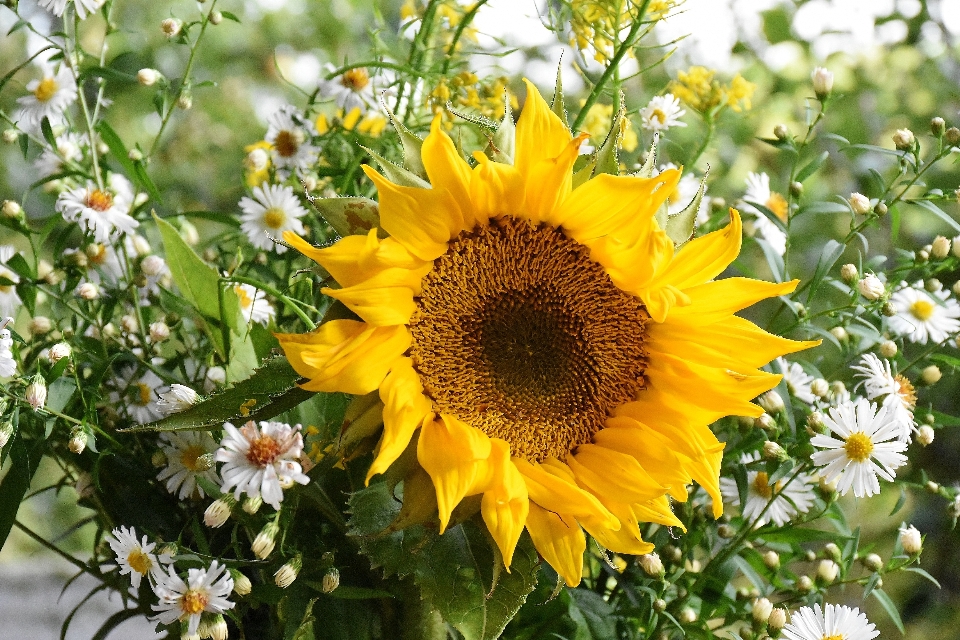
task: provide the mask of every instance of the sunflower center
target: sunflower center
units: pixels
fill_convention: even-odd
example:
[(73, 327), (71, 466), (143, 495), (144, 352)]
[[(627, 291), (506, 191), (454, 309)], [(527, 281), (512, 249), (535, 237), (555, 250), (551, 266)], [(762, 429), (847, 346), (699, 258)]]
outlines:
[(288, 158), (294, 156), (297, 152), (302, 141), (301, 137), (295, 132), (287, 130), (280, 130), (277, 134), (273, 144), (274, 148), (281, 157)]
[(286, 221), (287, 217), (283, 209), (278, 207), (271, 207), (264, 212), (263, 219), (264, 224), (268, 227), (275, 230), (281, 228)]
[(46, 77), (42, 79), (33, 92), (36, 99), (40, 102), (46, 102), (53, 98), (58, 89), (56, 81), (53, 77)]
[(858, 462), (863, 462), (869, 458), (873, 450), (874, 446), (872, 441), (869, 436), (861, 432), (854, 432), (846, 440), (844, 447), (845, 452), (848, 459)]
[(96, 189), (89, 192), (85, 202), (86, 206), (99, 212), (104, 212), (111, 208), (113, 204), (113, 197), (108, 193)]
[(907, 378), (900, 374), (894, 376), (894, 380), (897, 386), (897, 394), (900, 398), (903, 405), (911, 410), (915, 408), (917, 399), (915, 389), (911, 382)]
[(206, 471), (209, 467), (205, 460), (200, 459), (207, 453), (204, 448), (198, 445), (191, 445), (181, 452), (180, 458), (180, 462), (187, 470), (195, 472), (202, 471)]
[(365, 68), (357, 68), (346, 71), (342, 74), (340, 81), (343, 86), (351, 91), (358, 92), (364, 88), (369, 84), (369, 74)]
[(261, 467), (265, 467), (273, 462), (281, 453), (279, 444), (271, 437), (267, 435), (263, 435), (250, 443), (249, 449), (246, 458), (250, 463)]
[(133, 570), (140, 574), (145, 574), (149, 572), (152, 567), (153, 563), (149, 556), (138, 547), (132, 551), (127, 558), (127, 562)]
[(413, 339), (411, 356), (436, 411), (449, 414), (510, 444), (512, 453), (535, 462), (553, 456), (563, 460), (577, 445), (589, 442), (613, 408), (634, 398), (644, 386), (645, 350), (645, 325), (649, 317), (641, 301), (617, 288), (601, 266), (589, 259), (589, 250), (551, 226), (536, 227), (515, 218), (505, 217), (462, 234), (450, 243), (447, 253), (435, 260), (433, 270), (424, 278), (418, 308), (409, 325)]
[(781, 195), (779, 193), (773, 192), (765, 204), (766, 208), (775, 214), (781, 221), (786, 222), (788, 211), (788, 204), (785, 198)]
[(921, 321), (926, 321), (933, 315), (935, 307), (933, 303), (928, 300), (920, 299), (911, 304), (909, 309), (911, 314), (917, 319)]
[(185, 615), (196, 615), (202, 613), (208, 604), (209, 600), (207, 593), (204, 591), (190, 589), (181, 597), (180, 607)]

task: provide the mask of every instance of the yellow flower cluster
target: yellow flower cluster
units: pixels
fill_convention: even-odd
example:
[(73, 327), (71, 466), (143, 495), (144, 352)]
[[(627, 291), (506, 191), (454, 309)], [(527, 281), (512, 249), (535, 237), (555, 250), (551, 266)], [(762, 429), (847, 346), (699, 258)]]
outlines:
[[(572, 0), (570, 7), (572, 13), (570, 23), (572, 34), (570, 43), (582, 51), (592, 49), (596, 61), (606, 63), (613, 55), (614, 44), (620, 31), (631, 23), (636, 17), (642, 2), (638, 0)], [(676, 5), (676, 0), (651, 0), (644, 15), (644, 20), (655, 21), (663, 18), (669, 10)]]
[[(447, 49), (452, 42), (453, 36), (465, 15), (474, 8), (474, 4), (461, 4), (456, 0), (447, 0), (436, 5), (434, 17), (438, 21), (444, 32), (437, 40)], [(400, 9), (400, 15), (401, 23), (406, 24), (424, 19), (426, 3), (415, 0), (406, 0)], [(463, 30), (455, 48), (459, 52), (464, 39), (476, 42), (477, 30), (471, 26), (466, 26)]]
[[(613, 106), (595, 103), (588, 111), (581, 131), (590, 135), (591, 143), (596, 146), (602, 144), (610, 128), (613, 116)], [(621, 122), (620, 129), (620, 148), (628, 152), (634, 151), (637, 147), (639, 142), (636, 132), (633, 128), (629, 119), (624, 118)]]
[(677, 79), (670, 83), (668, 90), (693, 109), (701, 113), (707, 113), (719, 106), (727, 106), (736, 111), (748, 110), (752, 108), (751, 99), (757, 86), (738, 74), (731, 80), (730, 84), (725, 84), (715, 79), (716, 71), (700, 66), (692, 66), (685, 72), (678, 72)]
[(442, 78), (427, 97), (426, 102), (435, 114), (444, 111), (449, 102), (456, 108), (467, 108), (477, 112), (487, 118), (498, 119), (502, 117), (505, 109), (504, 96), (508, 94), (512, 109), (518, 109), (517, 97), (507, 88), (508, 78), (500, 77), (483, 82), (473, 72), (465, 71), (451, 78)]
[(387, 123), (386, 117), (380, 113), (372, 110), (364, 112), (359, 108), (353, 108), (350, 112), (344, 113), (343, 109), (338, 109), (332, 124), (325, 114), (319, 114), (315, 122), (318, 133), (322, 135), (328, 132), (334, 126), (339, 125), (343, 130), (353, 131), (373, 137), (379, 137), (385, 128)]

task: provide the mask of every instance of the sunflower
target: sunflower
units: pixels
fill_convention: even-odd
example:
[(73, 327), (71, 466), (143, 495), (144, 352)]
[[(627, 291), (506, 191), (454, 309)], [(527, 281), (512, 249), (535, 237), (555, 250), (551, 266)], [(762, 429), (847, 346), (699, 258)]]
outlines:
[(366, 165), (364, 169), (379, 191), (381, 229), (345, 237), (328, 248), (316, 248), (290, 232), (284, 240), (323, 266), (341, 286), (322, 290), (345, 305), (360, 318), (329, 320), (312, 333), (277, 335), (293, 368), (307, 379), (304, 390), (368, 394), (377, 390), (383, 405), (383, 432), (366, 480), (387, 470), (409, 445), (434, 485), (441, 533), (450, 524), (451, 512), (465, 497), (480, 495), (480, 512), (508, 567), (524, 527), (539, 553), (572, 586), (580, 582), (586, 531), (613, 553), (644, 554), (654, 548), (641, 537), (639, 521), (682, 527), (668, 500), (687, 500), (687, 484), (695, 480), (712, 496), (714, 516), (722, 514), (719, 473), (723, 446), (707, 426), (722, 416), (763, 414), (750, 400), (777, 385), (781, 377), (758, 369), (773, 358), (818, 344), (779, 338), (732, 314), (762, 299), (791, 293), (797, 282), (774, 284), (739, 277), (713, 281), (737, 256), (741, 241), (741, 218), (733, 209), (729, 226), (691, 241), (679, 253), (654, 216), (678, 182), (681, 172), (670, 169), (653, 178), (599, 174), (574, 189), (571, 170), (585, 136), (574, 137), (528, 81), (528, 99), (516, 127), (514, 163), (495, 162), (478, 152), (471, 168), (435, 119), (422, 147), (422, 161), (431, 189), (397, 185)]

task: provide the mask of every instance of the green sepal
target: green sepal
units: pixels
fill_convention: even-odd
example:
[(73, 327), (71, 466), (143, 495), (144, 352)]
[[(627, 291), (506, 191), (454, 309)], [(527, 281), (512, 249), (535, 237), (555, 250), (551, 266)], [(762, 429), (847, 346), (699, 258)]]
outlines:
[(493, 134), (488, 154), (489, 158), (494, 161), (512, 165), (514, 161), (516, 142), (516, 130), (509, 99), (508, 91), (504, 91), (505, 114), (498, 128)]
[(407, 169), (385, 159), (378, 153), (362, 145), (360, 145), (368, 154), (376, 160), (386, 178), (397, 185), (416, 188), (430, 188), (429, 183), (419, 176)]
[(667, 217), (665, 231), (677, 248), (681, 246), (691, 239), (695, 231), (698, 212), (706, 190), (706, 180), (709, 174), (709, 164), (693, 199), (678, 213)]
[[(318, 212), (341, 237), (358, 234), (365, 235), (373, 228), (379, 228), (380, 224), (379, 207), (376, 201), (362, 197), (348, 197), (316, 198), (310, 197), (309, 201)], [(386, 234), (381, 229), (378, 233), (381, 238), (385, 238)]]
[(611, 127), (604, 141), (596, 153), (596, 163), (593, 175), (606, 174), (615, 175), (619, 175), (618, 147), (620, 142), (620, 136), (621, 124), (625, 116), (625, 110), (623, 96), (621, 96), (620, 108), (612, 120)]
[(562, 57), (561, 53), (561, 61), (558, 65), (554, 92), (551, 105), (551, 109), (560, 119), (563, 124), (569, 128), (563, 93), (561, 69)]
[(657, 162), (659, 139), (659, 132), (655, 132), (653, 138), (652, 142), (647, 154), (645, 161), (639, 170), (633, 174), (638, 177), (645, 178), (651, 178), (655, 176)]
[(423, 140), (405, 127), (403, 123), (398, 120), (392, 110), (388, 107), (385, 102), (381, 103), (386, 110), (389, 118), (399, 136), (403, 149), (404, 164), (406, 169), (410, 171), (422, 179), (426, 180), (427, 176), (422, 159), (422, 148)]

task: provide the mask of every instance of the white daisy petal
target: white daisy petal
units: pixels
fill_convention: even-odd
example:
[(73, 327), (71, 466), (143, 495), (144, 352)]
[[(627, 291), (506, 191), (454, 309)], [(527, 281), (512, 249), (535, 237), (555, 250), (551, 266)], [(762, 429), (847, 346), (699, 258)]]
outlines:
[(300, 219), (308, 213), (289, 186), (271, 185), (267, 184), (252, 190), (253, 198), (245, 197), (240, 200), (239, 207), (243, 213), (241, 228), (255, 247), (265, 250), (274, 250), (278, 253), (286, 252), (286, 247), (273, 242), (272, 238), (281, 238), (284, 231), (291, 231), (299, 235), (306, 233)]
[(251, 497), (259, 497), (278, 510), (283, 499), (281, 476), (291, 482), (306, 484), (310, 481), (297, 461), (304, 447), (299, 425), (293, 426), (278, 422), (262, 422), (258, 425), (251, 421), (238, 430), (233, 424), (224, 424), (225, 435), (215, 455), (217, 461), (225, 463), (221, 471), (223, 482), (221, 490), (226, 493), (234, 489), (234, 496), (237, 500), (244, 493)]

